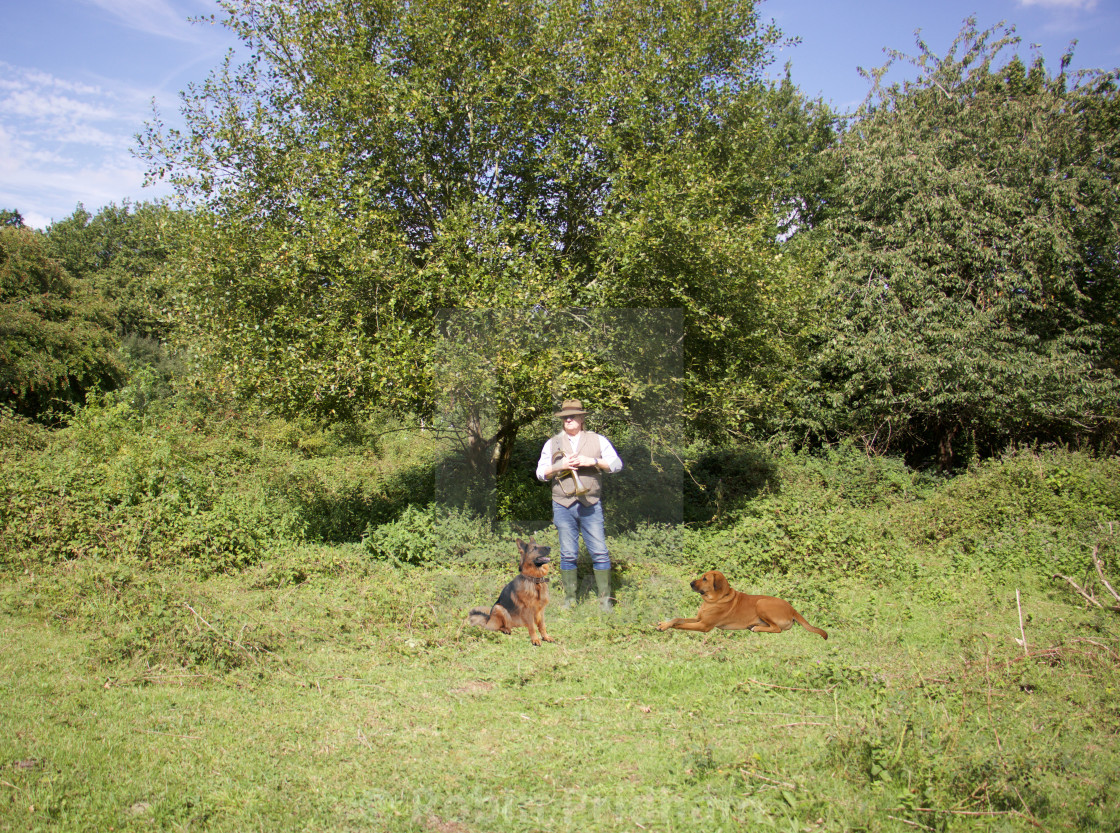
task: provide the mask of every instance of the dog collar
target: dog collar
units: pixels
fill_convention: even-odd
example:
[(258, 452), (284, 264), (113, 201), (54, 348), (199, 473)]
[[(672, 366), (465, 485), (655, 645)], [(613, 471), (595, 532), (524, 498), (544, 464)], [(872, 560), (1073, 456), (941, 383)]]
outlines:
[(530, 577), (526, 576), (526, 578), (533, 583), (537, 584), (548, 583), (551, 579), (547, 577)]

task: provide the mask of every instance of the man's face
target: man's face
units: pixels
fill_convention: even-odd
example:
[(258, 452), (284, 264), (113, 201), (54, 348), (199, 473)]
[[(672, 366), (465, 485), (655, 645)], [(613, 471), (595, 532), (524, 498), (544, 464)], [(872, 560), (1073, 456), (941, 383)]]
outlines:
[(584, 417), (580, 416), (569, 416), (563, 418), (563, 427), (565, 432), (570, 436), (574, 436), (582, 431), (584, 422)]

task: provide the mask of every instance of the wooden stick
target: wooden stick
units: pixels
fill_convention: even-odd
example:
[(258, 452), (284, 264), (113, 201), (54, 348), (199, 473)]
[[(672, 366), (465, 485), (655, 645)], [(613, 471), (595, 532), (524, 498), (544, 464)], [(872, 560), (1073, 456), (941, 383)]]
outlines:
[(1068, 582), (1075, 590), (1079, 594), (1087, 601), (1099, 607), (1103, 607), (1095, 598), (1070, 578), (1061, 574), (1054, 574), (1052, 578), (1061, 578)]
[(935, 829), (916, 822), (911, 821), (893, 816), (888, 814), (887, 818), (918, 828), (928, 830), (933, 830)]
[(1120, 602), (1120, 595), (1109, 583), (1104, 574), (1102, 561), (1099, 556), (1099, 544), (1093, 547), (1092, 558), (1099, 577), (1101, 581), (1107, 589), (1118, 602)]

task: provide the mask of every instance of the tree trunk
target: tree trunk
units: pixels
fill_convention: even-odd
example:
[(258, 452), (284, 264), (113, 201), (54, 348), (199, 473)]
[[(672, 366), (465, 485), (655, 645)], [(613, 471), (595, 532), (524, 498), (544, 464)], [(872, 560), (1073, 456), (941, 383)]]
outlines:
[(947, 428), (943, 428), (940, 433), (939, 446), (939, 467), (943, 473), (951, 470), (954, 458), (952, 444), (955, 437), (959, 430), (959, 426), (954, 426)]
[(499, 479), (508, 471), (513, 452), (518, 430), (517, 426), (511, 426), (501, 432), (498, 444), (498, 452), (496, 464), (496, 475)]
[(492, 443), (485, 438), (482, 431), (481, 419), (477, 409), (473, 409), (468, 419), (467, 428), (467, 459), (472, 479), (477, 482), (484, 480), (490, 474), (491, 456), (490, 450)]

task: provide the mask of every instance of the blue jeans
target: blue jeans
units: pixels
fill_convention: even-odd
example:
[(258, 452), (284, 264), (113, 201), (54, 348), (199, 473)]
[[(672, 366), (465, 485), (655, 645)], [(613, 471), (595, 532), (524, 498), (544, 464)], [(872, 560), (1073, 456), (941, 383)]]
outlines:
[(576, 566), (580, 533), (582, 533), (584, 544), (591, 556), (594, 570), (610, 570), (611, 564), (605, 538), (604, 516), (601, 501), (587, 507), (577, 501), (570, 507), (564, 507), (553, 500), (553, 520), (558, 532), (561, 554), (561, 570), (575, 570)]

